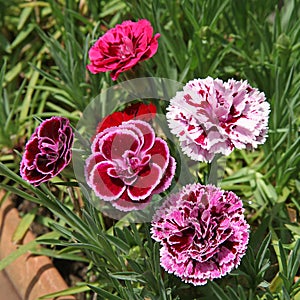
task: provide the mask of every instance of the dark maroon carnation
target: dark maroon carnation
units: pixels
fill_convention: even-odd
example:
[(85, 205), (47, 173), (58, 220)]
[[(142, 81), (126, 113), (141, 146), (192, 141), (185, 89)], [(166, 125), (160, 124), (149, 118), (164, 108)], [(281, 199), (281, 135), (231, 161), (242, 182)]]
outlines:
[(69, 163), (71, 159), (71, 149), (73, 142), (73, 132), (68, 119), (61, 117), (53, 117), (44, 121), (38, 126), (25, 147), (25, 151), (20, 164), (20, 173), (23, 179), (36, 186), (44, 182), (49, 180), (59, 174)]

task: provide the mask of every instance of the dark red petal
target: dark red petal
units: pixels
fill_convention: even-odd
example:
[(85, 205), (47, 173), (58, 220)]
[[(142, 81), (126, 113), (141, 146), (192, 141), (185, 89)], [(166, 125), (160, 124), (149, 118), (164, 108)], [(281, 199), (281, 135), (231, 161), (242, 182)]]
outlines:
[(113, 164), (109, 162), (104, 161), (97, 164), (94, 168), (91, 173), (90, 180), (90, 186), (94, 191), (96, 195), (106, 201), (114, 200), (121, 196), (125, 189), (126, 188), (124, 184), (120, 179), (108, 176), (108, 170), (111, 168), (115, 168)]
[(55, 176), (66, 167), (66, 165), (70, 162), (71, 156), (71, 148), (73, 141), (73, 133), (68, 119), (60, 117), (53, 117), (44, 121), (39, 125), (30, 139), (26, 146), (24, 155), (22, 159), (20, 171), (22, 177), (26, 180), (36, 185), (48, 180)]
[(136, 135), (132, 132), (128, 130), (120, 129), (119, 131), (107, 134), (104, 138), (104, 140), (101, 146), (100, 152), (109, 160), (114, 159), (121, 159), (125, 152), (129, 150), (134, 152), (138, 150), (139, 145), (139, 141)]
[[(58, 154), (59, 148), (59, 143), (58, 141), (54, 141), (53, 139), (46, 137), (40, 137), (39, 140), (39, 148), (41, 153), (45, 154), (50, 153), (54, 153)], [(63, 146), (63, 144), (60, 145), (61, 146)]]
[(169, 163), (169, 159), (170, 155), (169, 154), (169, 150), (167, 145), (165, 141), (160, 138), (156, 138), (155, 141), (155, 142), (151, 149), (147, 151), (148, 152), (146, 153), (151, 155), (151, 161), (156, 164), (161, 168), (163, 172), (165, 171)]
[(114, 126), (118, 126), (124, 121), (124, 117), (122, 112), (115, 112), (110, 115), (106, 116), (98, 125), (96, 131), (98, 133), (106, 129)]
[(151, 201), (152, 196), (150, 196), (142, 200), (136, 201), (132, 201), (128, 195), (126, 191), (125, 191), (118, 199), (112, 202), (112, 205), (116, 208), (122, 211), (126, 211), (139, 210), (143, 209), (148, 206), (150, 201)]
[(150, 196), (153, 190), (158, 184), (161, 179), (162, 175), (162, 172), (159, 166), (158, 166), (154, 164), (150, 166), (147, 166), (149, 167), (143, 169), (138, 175), (137, 179), (132, 185), (128, 187), (128, 195), (131, 199), (136, 200), (144, 199), (149, 196)]
[(156, 106), (153, 104), (152, 103), (148, 105), (141, 102), (137, 102), (139, 103), (132, 104), (124, 109), (124, 113), (130, 117), (130, 119), (138, 119), (146, 121), (150, 121), (151, 120), (155, 117), (156, 113)]
[(31, 165), (34, 163), (35, 157), (40, 151), (38, 146), (39, 144), (38, 139), (36, 136), (32, 136), (31, 138), (26, 145), (25, 152), (22, 160), (23, 160), (26, 165)]
[(175, 173), (176, 166), (176, 162), (174, 158), (171, 156), (170, 155), (168, 167), (162, 177), (161, 181), (153, 191), (152, 193), (154, 194), (158, 194), (166, 190), (170, 186)]
[(145, 152), (149, 151), (148, 149), (152, 148), (154, 144), (155, 140), (155, 134), (152, 128), (149, 124), (142, 121), (137, 120), (132, 120), (134, 121), (126, 123), (134, 126), (132, 129), (138, 128), (141, 132), (143, 137), (142, 136), (141, 144), (142, 142), (142, 147), (140, 150), (141, 152)]
[(39, 154), (36, 156), (36, 160), (35, 162), (37, 171), (43, 174), (47, 174), (52, 173), (55, 168), (55, 165), (58, 158), (58, 155), (52, 156), (50, 156), (46, 154)]
[(54, 140), (54, 141), (58, 141), (59, 135), (59, 130), (61, 127), (61, 122), (60, 118), (56, 117), (49, 118), (51, 119), (46, 120), (40, 124), (38, 132), (38, 136), (41, 137), (47, 137)]
[(141, 106), (139, 111), (137, 115), (137, 118), (145, 121), (150, 121), (155, 118), (156, 114), (156, 106), (152, 103), (151, 103), (148, 105)]
[(94, 168), (94, 166), (100, 162), (105, 160), (103, 156), (99, 153), (96, 153), (91, 155), (86, 159), (85, 164), (85, 169), (84, 167), (85, 177), (88, 182), (89, 182), (92, 169)]
[(21, 165), (20, 169), (20, 173), (23, 179), (36, 186), (42, 183), (43, 182), (48, 181), (52, 176), (48, 174), (43, 174), (39, 173), (36, 169), (31, 170)]

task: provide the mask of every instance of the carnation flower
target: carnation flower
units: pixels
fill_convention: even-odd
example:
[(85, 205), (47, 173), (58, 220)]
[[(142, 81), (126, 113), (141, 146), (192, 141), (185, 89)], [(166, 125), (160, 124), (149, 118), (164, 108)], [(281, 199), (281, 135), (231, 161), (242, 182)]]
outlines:
[(58, 175), (69, 163), (71, 159), (71, 149), (73, 142), (73, 132), (68, 119), (61, 117), (53, 117), (44, 121), (38, 126), (25, 147), (25, 151), (22, 158), (20, 166), (20, 173), (22, 178), (36, 186)]
[(155, 118), (156, 112), (156, 107), (154, 104), (150, 103), (149, 105), (139, 102), (138, 103), (132, 104), (128, 106), (122, 111), (115, 112), (105, 117), (98, 125), (96, 131), (98, 133), (108, 128), (113, 126), (117, 126), (121, 125), (124, 121), (128, 121), (134, 119), (146, 121), (148, 122)]
[(132, 120), (122, 123), (121, 125), (107, 128), (96, 135), (91, 147), (92, 153), (86, 161), (85, 168), (85, 176), (88, 184), (94, 191), (96, 196), (106, 201), (110, 201), (113, 206), (123, 211), (138, 210), (147, 206), (153, 195), (160, 193), (167, 189), (170, 185), (175, 172), (175, 160), (170, 155), (167, 144), (163, 139), (156, 137), (153, 129), (147, 122), (139, 120)]
[(117, 80), (119, 74), (132, 68), (141, 61), (151, 58), (156, 53), (158, 46), (158, 42), (157, 40), (160, 36), (160, 34), (155, 34), (153, 38), (153, 28), (148, 20), (143, 19), (136, 22), (126, 21), (107, 31), (103, 36), (99, 38), (89, 51), (89, 58), (91, 63), (87, 65), (87, 69), (94, 74), (101, 72), (111, 71), (110, 75), (113, 80)]
[(200, 161), (211, 162), (216, 154), (230, 155), (234, 148), (243, 149), (252, 149), (265, 142), (267, 133), (268, 117), (270, 111), (270, 107), (269, 103), (265, 101), (265, 95), (249, 85), (246, 81), (237, 81), (233, 79), (225, 82), (219, 79), (213, 79), (209, 77), (205, 79), (195, 79), (189, 82), (184, 86), (183, 91), (177, 92), (174, 98), (172, 98), (166, 115), (171, 132), (178, 137), (184, 153), (194, 160)]
[(179, 193), (171, 195), (163, 204), (153, 217), (151, 230), (152, 236), (155, 240), (161, 243), (160, 259), (162, 267), (167, 271), (180, 277), (183, 281), (197, 285), (204, 285), (209, 280), (223, 276), (239, 265), (242, 257), (245, 253), (247, 246), (249, 235), (248, 231), (249, 227), (244, 218), (242, 205), (242, 201), (232, 192), (224, 191), (212, 185), (191, 184), (184, 187)]

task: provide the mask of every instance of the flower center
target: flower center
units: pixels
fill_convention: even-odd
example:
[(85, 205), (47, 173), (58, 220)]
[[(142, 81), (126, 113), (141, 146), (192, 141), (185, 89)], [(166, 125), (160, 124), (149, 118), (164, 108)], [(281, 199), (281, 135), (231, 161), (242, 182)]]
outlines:
[(123, 37), (122, 40), (123, 44), (120, 45), (120, 50), (121, 58), (126, 58), (128, 56), (133, 56), (134, 54), (133, 48), (133, 44), (131, 40), (127, 37)]
[(117, 165), (116, 171), (119, 177), (123, 180), (125, 184), (132, 184), (136, 179), (140, 171), (144, 169), (148, 164), (150, 160), (150, 156), (148, 155), (141, 157), (138, 155), (129, 150), (125, 152), (122, 158), (114, 161), (118, 164)]
[(173, 245), (174, 249), (179, 252), (184, 251), (191, 247), (193, 245), (193, 241), (195, 234), (195, 228), (194, 228), (191, 226), (181, 230), (181, 231), (176, 234), (172, 235), (169, 239), (169, 243)]

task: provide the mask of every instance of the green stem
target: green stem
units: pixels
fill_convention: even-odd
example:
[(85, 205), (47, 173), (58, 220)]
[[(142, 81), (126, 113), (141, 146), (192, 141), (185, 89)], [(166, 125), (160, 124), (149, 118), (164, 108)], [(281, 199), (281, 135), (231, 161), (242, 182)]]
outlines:
[(215, 155), (215, 156), (212, 161), (212, 162), (208, 164), (208, 175), (206, 184), (211, 184), (217, 186), (218, 184), (218, 162), (217, 162), (220, 157), (220, 155)]

